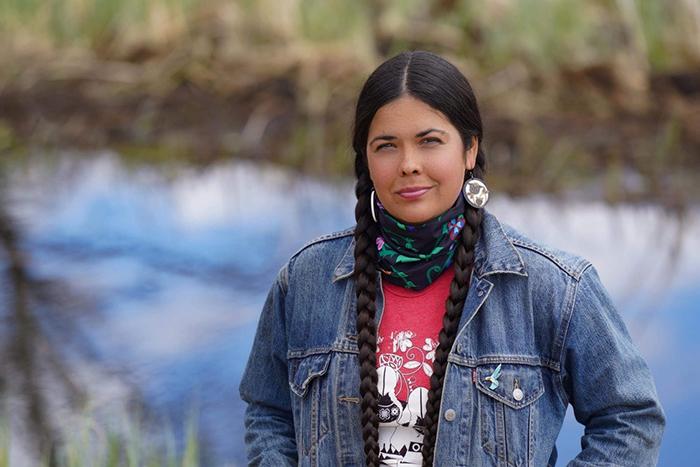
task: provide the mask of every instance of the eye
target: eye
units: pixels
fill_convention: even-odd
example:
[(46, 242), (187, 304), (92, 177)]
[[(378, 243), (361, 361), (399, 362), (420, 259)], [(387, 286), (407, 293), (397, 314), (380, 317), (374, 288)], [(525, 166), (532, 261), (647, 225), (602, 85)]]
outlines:
[(378, 151), (384, 148), (385, 147), (394, 146), (393, 143), (384, 143), (379, 145), (378, 145), (375, 150), (376, 151)]
[(439, 138), (435, 137), (427, 137), (420, 141), (423, 143), (439, 143), (441, 144), (442, 142)]

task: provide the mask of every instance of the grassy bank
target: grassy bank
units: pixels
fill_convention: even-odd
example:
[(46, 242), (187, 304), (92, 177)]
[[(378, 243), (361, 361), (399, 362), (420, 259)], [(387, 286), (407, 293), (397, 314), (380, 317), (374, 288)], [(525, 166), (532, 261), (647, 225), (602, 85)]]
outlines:
[(126, 58), (137, 48), (170, 49), (174, 42), (216, 35), (224, 47), (230, 50), (261, 46), (281, 48), (300, 42), (315, 46), (337, 43), (357, 52), (386, 54), (415, 44), (430, 45), (470, 59), (487, 71), (498, 70), (516, 60), (525, 60), (531, 68), (547, 68), (612, 62), (624, 55), (643, 71), (679, 70), (700, 61), (700, 6), (694, 0), (670, 0), (663, 2), (652, 0), (540, 0), (483, 2), (451, 0), (386, 2), (379, 0), (348, 1), (344, 0), (241, 0), (232, 2), (213, 0), (1, 0), (2, 35), (11, 49), (40, 48), (55, 50), (71, 47), (83, 48), (105, 57)]
[(700, 200), (699, 185), (692, 175), (700, 163), (700, 6), (693, 0), (608, 0), (604, 1), (544, 0), (483, 2), (465, 1), (404, 2), (319, 0), (249, 1), (227, 2), (216, 0), (60, 0), (46, 1), (0, 0), (0, 39), (7, 45), (0, 61), (0, 150), (16, 152), (31, 145), (88, 148), (111, 146), (133, 159), (159, 162), (177, 160), (205, 163), (223, 157), (262, 158), (320, 174), (350, 174), (352, 164), (349, 136), (354, 100), (365, 77), (383, 58), (410, 47), (438, 51), (458, 65), (474, 84), (484, 115), (492, 182), (496, 188), (516, 194), (535, 190), (556, 191), (602, 179), (605, 196), (612, 200), (664, 197), (674, 203), (685, 196)]

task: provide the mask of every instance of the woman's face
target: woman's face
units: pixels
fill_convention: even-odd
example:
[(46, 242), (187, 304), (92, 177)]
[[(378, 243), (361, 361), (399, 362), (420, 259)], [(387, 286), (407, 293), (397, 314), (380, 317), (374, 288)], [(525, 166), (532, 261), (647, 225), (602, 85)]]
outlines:
[(404, 95), (379, 108), (371, 123), (366, 148), (369, 170), (378, 198), (391, 215), (407, 223), (421, 223), (433, 218), (450, 208), (460, 194), (465, 171), (474, 167), (479, 143), (474, 137), (470, 149), (465, 151), (459, 132), (442, 113), (420, 100), (408, 95)]

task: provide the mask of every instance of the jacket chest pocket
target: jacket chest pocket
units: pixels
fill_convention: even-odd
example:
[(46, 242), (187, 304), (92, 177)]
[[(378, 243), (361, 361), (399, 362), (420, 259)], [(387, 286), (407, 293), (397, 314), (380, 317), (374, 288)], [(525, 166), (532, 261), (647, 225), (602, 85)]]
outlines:
[(498, 467), (528, 467), (534, 465), (532, 460), (538, 421), (538, 400), (544, 392), (544, 387), (541, 367), (519, 364), (500, 363), (479, 366), (475, 368), (478, 393), (478, 407), (482, 448), (492, 459)]
[(330, 430), (329, 395), (332, 390), (328, 382), (332, 353), (327, 352), (288, 359), (289, 382), (291, 393), (291, 400), (294, 419), (298, 454), (299, 454), (299, 465), (305, 465), (312, 466), (319, 465), (319, 446)]

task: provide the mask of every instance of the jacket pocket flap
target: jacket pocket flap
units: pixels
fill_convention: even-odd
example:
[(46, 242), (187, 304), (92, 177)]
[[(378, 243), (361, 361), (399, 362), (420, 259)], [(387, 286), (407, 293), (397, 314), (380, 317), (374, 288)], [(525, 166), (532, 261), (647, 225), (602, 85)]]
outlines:
[(503, 363), (484, 365), (476, 367), (477, 380), (476, 385), (481, 392), (515, 409), (519, 409), (536, 401), (544, 392), (544, 386), (540, 367), (528, 365)]
[(294, 358), (290, 360), (290, 379), (289, 383), (291, 388), (294, 393), (301, 397), (305, 395), (308, 386), (312, 379), (326, 373), (328, 369), (331, 357), (331, 353), (321, 353), (298, 358)]

